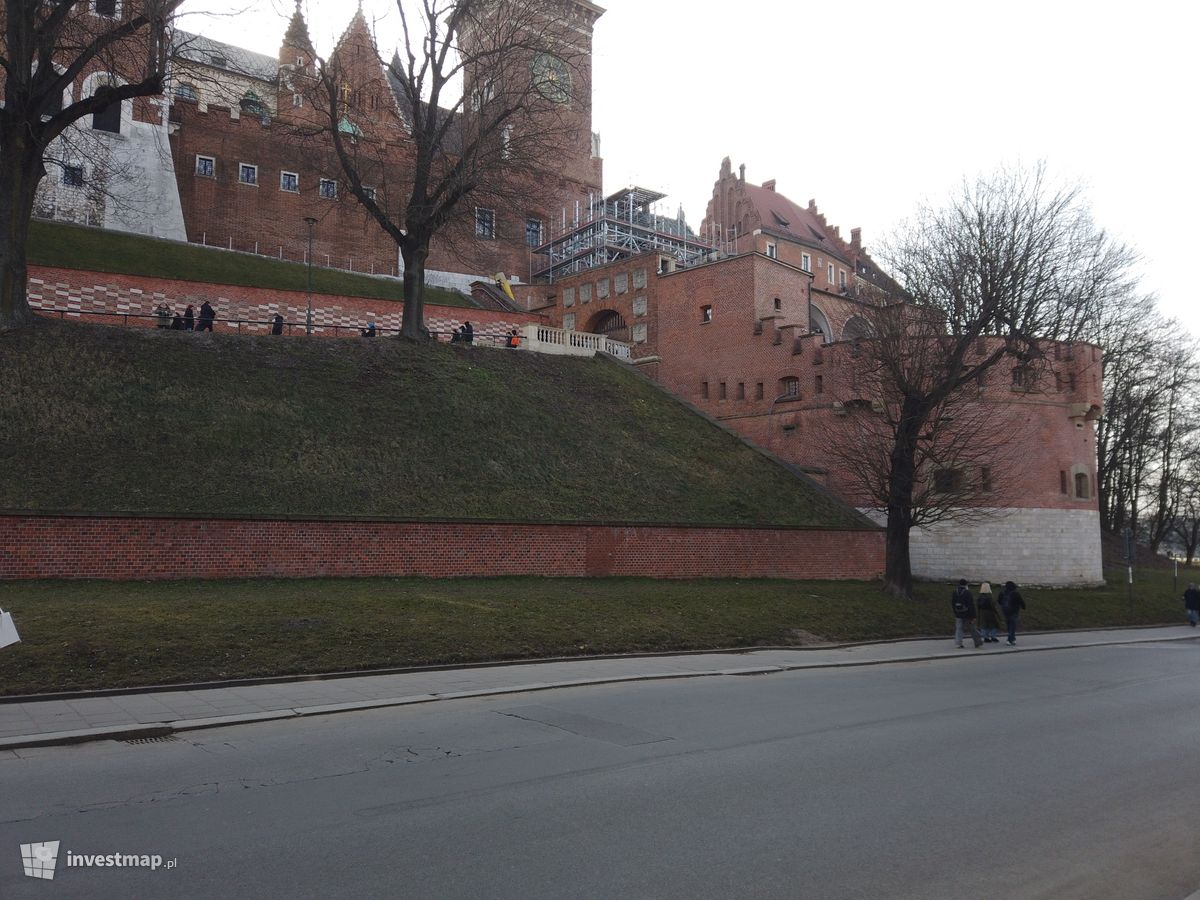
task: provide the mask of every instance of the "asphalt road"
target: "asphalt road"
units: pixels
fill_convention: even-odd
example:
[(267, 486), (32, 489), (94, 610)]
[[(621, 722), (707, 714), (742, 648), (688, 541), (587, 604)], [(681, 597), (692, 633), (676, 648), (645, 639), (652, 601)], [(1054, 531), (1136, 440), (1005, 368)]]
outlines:
[[(1200, 640), (971, 658), (847, 669), (576, 688), (197, 732), (157, 744), (105, 743), (0, 754), (0, 897), (513, 897), (724, 897), (1185, 898), (1200, 888)], [(22, 876), (20, 843), (60, 840), (57, 876), (51, 884)], [(71, 854), (160, 854), (160, 869), (66, 867)]]

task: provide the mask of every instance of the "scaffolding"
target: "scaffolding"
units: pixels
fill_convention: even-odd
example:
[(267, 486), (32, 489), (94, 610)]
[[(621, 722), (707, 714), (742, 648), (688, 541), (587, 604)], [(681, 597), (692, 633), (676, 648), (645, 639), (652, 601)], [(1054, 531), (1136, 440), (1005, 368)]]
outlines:
[(675, 217), (659, 215), (656, 204), (667, 195), (638, 187), (630, 187), (602, 199), (590, 199), (585, 210), (578, 201), (572, 217), (564, 207), (561, 224), (556, 223), (556, 233), (550, 240), (533, 250), (533, 278), (551, 281), (592, 268), (644, 253), (654, 252), (671, 259), (676, 267), (688, 267), (715, 259), (719, 253), (716, 246), (704, 241), (688, 228), (681, 209)]

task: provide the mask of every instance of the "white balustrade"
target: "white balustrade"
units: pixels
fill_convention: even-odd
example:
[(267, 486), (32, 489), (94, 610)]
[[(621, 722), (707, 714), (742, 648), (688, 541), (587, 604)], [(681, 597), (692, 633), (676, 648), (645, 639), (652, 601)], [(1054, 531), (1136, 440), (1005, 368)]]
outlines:
[(522, 348), (534, 352), (556, 355), (566, 355), (592, 357), (598, 352), (607, 353), (619, 359), (626, 360), (631, 359), (631, 345), (611, 339), (603, 335), (579, 332), (537, 324), (525, 325)]

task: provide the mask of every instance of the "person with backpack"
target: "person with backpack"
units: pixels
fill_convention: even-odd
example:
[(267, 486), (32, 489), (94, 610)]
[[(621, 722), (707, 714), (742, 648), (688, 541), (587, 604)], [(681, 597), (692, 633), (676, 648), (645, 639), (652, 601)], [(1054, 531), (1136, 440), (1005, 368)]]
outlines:
[(1195, 627), (1200, 619), (1200, 589), (1198, 589), (1195, 582), (1189, 584), (1183, 595), (1186, 613), (1191, 626)]
[(1016, 584), (1011, 580), (1006, 582), (1000, 596), (1000, 606), (1006, 620), (1008, 633), (1007, 645), (1014, 646), (1016, 642), (1016, 631), (1021, 610), (1026, 609), (1026, 604), (1017, 588)]
[(961, 579), (952, 595), (951, 602), (955, 618), (955, 645), (959, 648), (963, 648), (963, 640), (964, 628), (968, 628), (975, 647), (979, 648), (983, 642), (980, 634), (975, 626), (976, 608), (975, 603), (965, 579)]

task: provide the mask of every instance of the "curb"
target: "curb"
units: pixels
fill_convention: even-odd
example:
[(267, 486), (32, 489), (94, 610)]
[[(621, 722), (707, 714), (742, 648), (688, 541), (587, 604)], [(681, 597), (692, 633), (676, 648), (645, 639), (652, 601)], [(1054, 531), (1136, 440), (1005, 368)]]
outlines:
[[(187, 719), (113, 727), (105, 727), (0, 738), (0, 752), (14, 750), (78, 744), (104, 740), (128, 740), (170, 736), (175, 734), (228, 726), (329, 715), (348, 712), (444, 702), (454, 700), (553, 690), (562, 688), (651, 681), (696, 679), (709, 677), (765, 675), (799, 671), (865, 667), (904, 663), (981, 658), (974, 653), (938, 652), (919, 656), (740, 667), (688, 672), (663, 672), (531, 683), (501, 687), (309, 706), (197, 719)], [(1198, 635), (1186, 634), (1139, 640), (1107, 641), (1040, 647), (1019, 646), (1002, 650), (1001, 655), (1069, 650), (1147, 643), (1167, 643), (1197, 639)], [(891, 642), (866, 642), (832, 649)], [(980, 655), (988, 659), (995, 654)]]
[[(836, 650), (950, 638), (943, 634), (935, 634), (841, 642), (819, 643), (803, 645), (763, 645), (683, 650), (650, 651), (572, 656), (561, 656), (408, 666), (240, 678), (224, 680), (167, 684), (0, 696), (0, 706), (7, 704), (38, 702), (229, 688), (402, 674), (415, 674), (456, 670), (473, 670), (522, 665), (543, 665), (553, 663), (684, 657), (708, 654), (744, 655), (764, 651), (781, 651), (804, 652)], [(1024, 635), (1044, 635), (1161, 629), (1174, 626), (1160, 623), (1152, 624), (1038, 631), (1022, 631)]]

